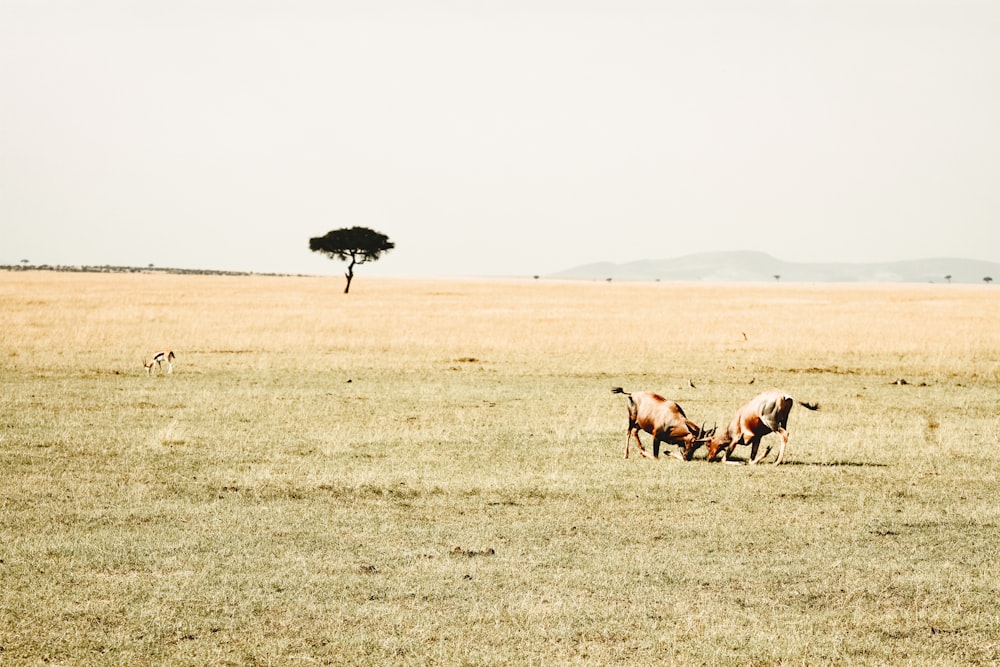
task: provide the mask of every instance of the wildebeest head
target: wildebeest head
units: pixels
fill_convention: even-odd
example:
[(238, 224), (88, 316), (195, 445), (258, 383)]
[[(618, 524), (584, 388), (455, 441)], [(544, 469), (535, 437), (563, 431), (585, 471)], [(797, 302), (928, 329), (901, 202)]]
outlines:
[(687, 444), (684, 450), (684, 460), (690, 460), (697, 449), (706, 443), (710, 442), (716, 431), (716, 426), (706, 431), (704, 423), (698, 429), (697, 433), (691, 432), (691, 435), (694, 436)]
[(707, 440), (707, 461), (713, 461), (721, 448), (729, 443), (724, 434), (716, 436), (715, 429), (713, 429), (713, 433)]

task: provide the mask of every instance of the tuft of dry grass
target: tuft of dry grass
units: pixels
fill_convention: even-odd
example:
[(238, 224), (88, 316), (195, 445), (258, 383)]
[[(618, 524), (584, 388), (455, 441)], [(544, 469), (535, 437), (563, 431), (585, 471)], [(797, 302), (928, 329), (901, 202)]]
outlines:
[[(991, 568), (997, 557), (1000, 315), (988, 286), (635, 284), (367, 279), (345, 297), (337, 280), (314, 278), (17, 273), (0, 274), (0, 579), (0, 663), (113, 665), (252, 664), (994, 664), (1000, 656), (998, 589)], [(655, 390), (678, 401), (694, 420), (723, 423), (743, 400), (772, 385), (822, 405), (819, 412), (792, 410), (787, 465), (748, 468), (693, 461), (622, 459), (627, 413), (614, 387)], [(178, 354), (173, 376), (145, 376), (141, 357), (163, 346)]]

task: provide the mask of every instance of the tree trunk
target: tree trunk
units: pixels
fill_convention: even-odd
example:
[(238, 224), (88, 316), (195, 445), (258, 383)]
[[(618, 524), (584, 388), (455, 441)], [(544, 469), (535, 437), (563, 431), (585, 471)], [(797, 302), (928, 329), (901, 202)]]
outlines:
[(344, 292), (346, 294), (350, 293), (349, 292), (351, 282), (354, 276), (353, 268), (356, 262), (352, 255), (352, 259), (348, 267), (347, 273), (345, 275), (347, 280)]

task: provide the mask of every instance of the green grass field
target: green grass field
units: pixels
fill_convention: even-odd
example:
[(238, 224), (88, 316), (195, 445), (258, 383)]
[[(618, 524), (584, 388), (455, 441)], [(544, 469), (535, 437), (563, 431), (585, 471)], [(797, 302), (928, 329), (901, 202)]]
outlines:
[[(1000, 291), (986, 285), (718, 285), (356, 279), (349, 296), (338, 278), (118, 275), (17, 272), (0, 278), (0, 665), (511, 665), (992, 665), (1000, 660), (1000, 450)], [(626, 407), (615, 386), (658, 392), (679, 402), (694, 421), (723, 424), (742, 402), (769, 386), (821, 404), (820, 411), (792, 410), (786, 465), (734, 466), (695, 461), (624, 459)], [(172, 376), (144, 374), (142, 357), (164, 346), (178, 355)]]

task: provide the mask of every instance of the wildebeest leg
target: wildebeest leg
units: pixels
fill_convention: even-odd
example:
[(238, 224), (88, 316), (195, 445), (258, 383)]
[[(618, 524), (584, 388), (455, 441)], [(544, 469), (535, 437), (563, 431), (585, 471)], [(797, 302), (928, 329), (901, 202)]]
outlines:
[(642, 450), (642, 440), (639, 439), (639, 430), (633, 426), (629, 426), (628, 431), (625, 435), (625, 458), (628, 458), (628, 449), (632, 442), (632, 438), (634, 437), (639, 446), (639, 453), (644, 456), (646, 455)]
[[(756, 462), (762, 461), (766, 459), (772, 449), (772, 445), (768, 445), (760, 456), (756, 458)], [(762, 441), (763, 436), (758, 437), (758, 442)]]
[(653, 439), (653, 458), (658, 458), (660, 449), (660, 445), (661, 441), (658, 436), (654, 434)]
[(758, 458), (757, 454), (762, 436), (754, 435), (750, 442), (751, 449), (750, 458), (747, 465), (754, 465), (760, 461), (763, 457)]
[(727, 462), (730, 455), (731, 456), (737, 445), (745, 444), (743, 436), (740, 437), (740, 438), (731, 442), (727, 447), (723, 458), (723, 462)]
[(647, 454), (643, 444), (639, 435), (639, 430), (637, 427), (634, 432), (635, 432), (635, 439), (637, 443), (640, 455), (644, 458), (648, 458), (648, 454)]
[(729, 458), (730, 453), (735, 449), (736, 444), (740, 444), (739, 440), (737, 443), (734, 443), (728, 447), (722, 450), (722, 456), (720, 462), (726, 465), (740, 465), (739, 461), (730, 461)]
[[(721, 463), (727, 463), (728, 461), (729, 450), (727, 446), (723, 446), (720, 444), (715, 451), (715, 455), (709, 458), (712, 460), (718, 459)], [(711, 448), (709, 450), (711, 453)]]
[(637, 431), (634, 427), (630, 425), (627, 431), (624, 458), (628, 459), (629, 455), (629, 450), (632, 438), (634, 433), (636, 439), (639, 444), (640, 453), (642, 448), (642, 444), (638, 437)]
[(775, 465), (781, 464), (783, 460), (784, 454), (788, 439), (788, 433), (785, 429), (781, 429), (776, 431), (782, 438), (782, 440), (776, 460)]

